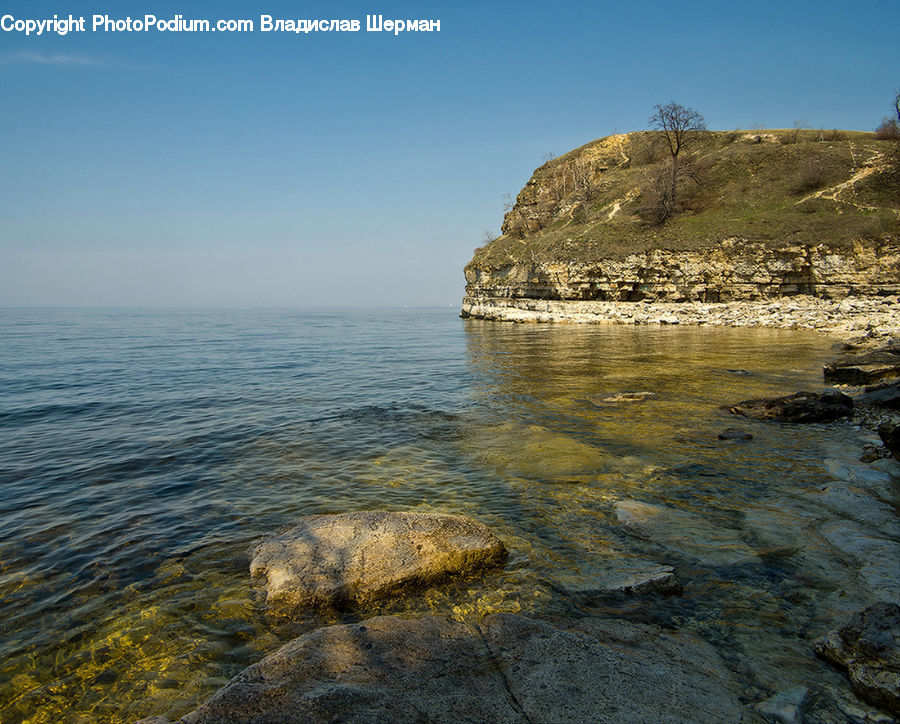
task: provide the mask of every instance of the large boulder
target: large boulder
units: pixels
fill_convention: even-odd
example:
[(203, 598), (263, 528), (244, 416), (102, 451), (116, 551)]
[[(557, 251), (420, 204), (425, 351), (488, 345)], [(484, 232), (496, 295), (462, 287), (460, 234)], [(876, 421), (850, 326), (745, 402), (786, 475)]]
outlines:
[(746, 400), (725, 408), (731, 413), (758, 420), (772, 420), (797, 423), (822, 422), (838, 419), (852, 414), (853, 406), (853, 399), (835, 389), (821, 393), (800, 392), (787, 396), (772, 398)]
[(308, 516), (282, 534), (262, 541), (253, 549), (250, 567), (252, 577), (265, 580), (267, 602), (271, 607), (287, 612), (300, 606), (324, 606), (342, 608), (362, 604), (411, 586), (428, 584), (453, 575), (464, 575), (503, 563), (507, 553), (503, 543), (484, 525), (466, 517), (427, 513), (371, 511), (356, 513)]
[(846, 669), (854, 688), (861, 697), (895, 715), (900, 715), (900, 606), (894, 603), (882, 602), (856, 613), (846, 625), (814, 642), (814, 650), (821, 656)]
[(326, 627), (301, 636), (238, 675), (206, 703), (182, 719), (182, 724), (364, 722), (427, 722), (726, 721), (745, 721), (748, 715), (738, 700), (740, 688), (710, 645), (693, 636), (610, 619), (578, 620), (559, 625), (510, 614), (487, 616), (478, 627), (433, 616), (410, 620), (391, 616), (373, 618), (362, 623)]

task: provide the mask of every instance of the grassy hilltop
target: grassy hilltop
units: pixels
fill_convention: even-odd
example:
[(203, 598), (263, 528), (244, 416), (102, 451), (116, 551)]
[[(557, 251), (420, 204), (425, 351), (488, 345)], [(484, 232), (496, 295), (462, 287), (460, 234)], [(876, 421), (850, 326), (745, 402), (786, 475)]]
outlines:
[(654, 212), (660, 179), (665, 177), (668, 152), (659, 131), (636, 132), (600, 138), (540, 166), (505, 215), (501, 235), (477, 251), (469, 266), (487, 270), (520, 263), (600, 261), (654, 249), (688, 250), (705, 248), (731, 237), (768, 244), (803, 243), (846, 248), (858, 239), (896, 243), (900, 238), (900, 143), (895, 139), (879, 140), (873, 132), (795, 130), (703, 131), (694, 137), (691, 151), (682, 161), (676, 208), (663, 222)]

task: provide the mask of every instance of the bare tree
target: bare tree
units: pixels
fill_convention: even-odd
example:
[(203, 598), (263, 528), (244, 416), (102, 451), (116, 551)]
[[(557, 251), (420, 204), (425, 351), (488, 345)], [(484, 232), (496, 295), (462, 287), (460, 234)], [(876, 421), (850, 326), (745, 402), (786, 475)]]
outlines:
[(582, 157), (574, 160), (571, 165), (571, 170), (573, 182), (573, 187), (578, 191), (582, 201), (589, 202), (596, 196), (598, 190), (598, 186), (596, 178), (599, 168), (597, 161), (588, 159)]
[(657, 105), (647, 124), (662, 132), (673, 160), (677, 164), (680, 153), (695, 139), (698, 132), (706, 130), (705, 120), (701, 114), (694, 109), (685, 107), (672, 101), (665, 105)]
[(894, 100), (894, 109), (896, 114), (896, 118), (890, 117), (883, 118), (882, 123), (876, 129), (876, 137), (880, 139), (896, 139), (900, 138), (900, 92), (898, 92)]
[(554, 170), (553, 174), (549, 181), (551, 190), (553, 194), (554, 200), (558, 203), (565, 197), (568, 191), (568, 174), (567, 167), (560, 163)]
[(499, 238), (497, 234), (491, 230), (485, 230), (482, 235), (482, 240), (486, 245), (491, 243)]
[(670, 155), (666, 186), (662, 193), (659, 187), (663, 175), (655, 177), (651, 193), (658, 198), (664, 199), (664, 203), (657, 207), (660, 211), (655, 218), (656, 223), (661, 224), (672, 214), (676, 206), (677, 187), (681, 175), (680, 156), (693, 144), (699, 133), (706, 130), (705, 120), (701, 114), (692, 108), (687, 108), (672, 101), (665, 105), (657, 105), (647, 124), (660, 131)]
[(801, 134), (801, 131), (810, 127), (807, 122), (801, 119), (793, 120), (791, 133), (789, 137), (789, 143), (794, 143), (798, 142)]
[(765, 128), (765, 124), (761, 123), (754, 123), (751, 128), (755, 131), (754, 143), (758, 144), (762, 143), (763, 139), (763, 134), (762, 132)]

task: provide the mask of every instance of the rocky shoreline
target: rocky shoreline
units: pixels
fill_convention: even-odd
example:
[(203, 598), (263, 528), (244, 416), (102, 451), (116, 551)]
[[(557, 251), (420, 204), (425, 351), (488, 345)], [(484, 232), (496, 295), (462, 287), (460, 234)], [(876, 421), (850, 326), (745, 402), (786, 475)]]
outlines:
[[(727, 654), (694, 631), (652, 625), (609, 614), (545, 619), (499, 612), (472, 621), (432, 616), (373, 616), (366, 610), (372, 600), (462, 577), (485, 576), (505, 566), (506, 545), (481, 522), (456, 515), (381, 511), (312, 516), (254, 546), (250, 568), (272, 614), (292, 616), (304, 608), (328, 606), (357, 613), (352, 622), (318, 628), (298, 637), (244, 670), (180, 722), (420, 722), (494, 721), (499, 722), (637, 721), (896, 722), (900, 714), (900, 529), (897, 515), (898, 487), (897, 451), (882, 432), (883, 448), (825, 465), (832, 478), (813, 488), (774, 492), (776, 509), (791, 511), (801, 525), (795, 531), (761, 521), (743, 531), (669, 505), (625, 496), (609, 502), (611, 516), (627, 535), (653, 543), (664, 556), (684, 561), (679, 570), (654, 560), (623, 560), (614, 575), (580, 582), (584, 602), (624, 595), (642, 606), (656, 598), (683, 596), (689, 606), (700, 578), (714, 570), (726, 577), (774, 558), (789, 557), (798, 571), (833, 577), (836, 590), (828, 598), (832, 631), (820, 629), (808, 649), (847, 674), (846, 684), (821, 681), (796, 687), (762, 678), (749, 689), (729, 662)], [(738, 418), (790, 425), (827, 422), (897, 432), (900, 352), (890, 335), (900, 329), (896, 298), (829, 301), (797, 298), (778, 302), (713, 304), (534, 302), (512, 307), (464, 308), (464, 316), (535, 322), (753, 325), (813, 329), (844, 335), (842, 354), (823, 371), (842, 388), (737, 402), (723, 407)], [(608, 395), (597, 404), (644, 403), (652, 392)], [(718, 436), (730, 446), (754, 439), (748, 432), (730, 428)], [(167, 724), (166, 717), (150, 717), (144, 724)]]
[(623, 324), (702, 325), (738, 327), (760, 327), (815, 330), (843, 337), (885, 338), (900, 335), (900, 298), (895, 296), (873, 297), (849, 297), (841, 300), (800, 295), (760, 301), (739, 301), (715, 303), (695, 302), (647, 302), (554, 300), (522, 298), (466, 296), (463, 301), (460, 317), (524, 323)]

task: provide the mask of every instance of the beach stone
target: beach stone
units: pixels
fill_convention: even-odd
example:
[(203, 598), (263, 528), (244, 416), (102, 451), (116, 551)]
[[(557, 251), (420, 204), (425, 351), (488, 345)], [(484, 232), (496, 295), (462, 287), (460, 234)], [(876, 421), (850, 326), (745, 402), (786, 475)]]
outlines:
[(283, 610), (305, 606), (348, 607), (362, 604), (412, 586), (428, 584), (453, 575), (464, 575), (503, 564), (507, 553), (503, 544), (485, 525), (466, 517), (429, 513), (370, 511), (354, 513), (308, 516), (282, 534), (262, 541), (253, 549), (250, 567), (252, 577), (264, 578), (268, 605)]
[(624, 561), (616, 566), (614, 570), (588, 580), (575, 592), (584, 596), (595, 596), (605, 594), (643, 595), (648, 594), (679, 595), (683, 594), (683, 588), (672, 567), (646, 561)]
[(846, 670), (854, 688), (861, 697), (895, 715), (900, 715), (900, 607), (895, 603), (879, 602), (854, 615), (848, 623), (814, 642), (814, 649), (816, 653)]
[(745, 400), (734, 405), (725, 407), (729, 412), (752, 419), (802, 423), (830, 421), (851, 415), (853, 408), (853, 399), (833, 389), (822, 393), (799, 392), (792, 395), (774, 398)]
[(748, 717), (738, 698), (741, 689), (711, 646), (694, 636), (616, 620), (589, 619), (553, 624), (512, 614), (492, 614), (477, 626), (433, 616), (413, 619), (385, 615), (359, 623), (325, 627), (299, 637), (237, 675), (202, 706), (179, 720), (183, 724), (207, 724), (229, 722), (313, 723), (336, 722), (410, 722), (741, 721)]
[(735, 428), (727, 428), (716, 437), (720, 440), (748, 441), (753, 439), (753, 435), (743, 430)]

